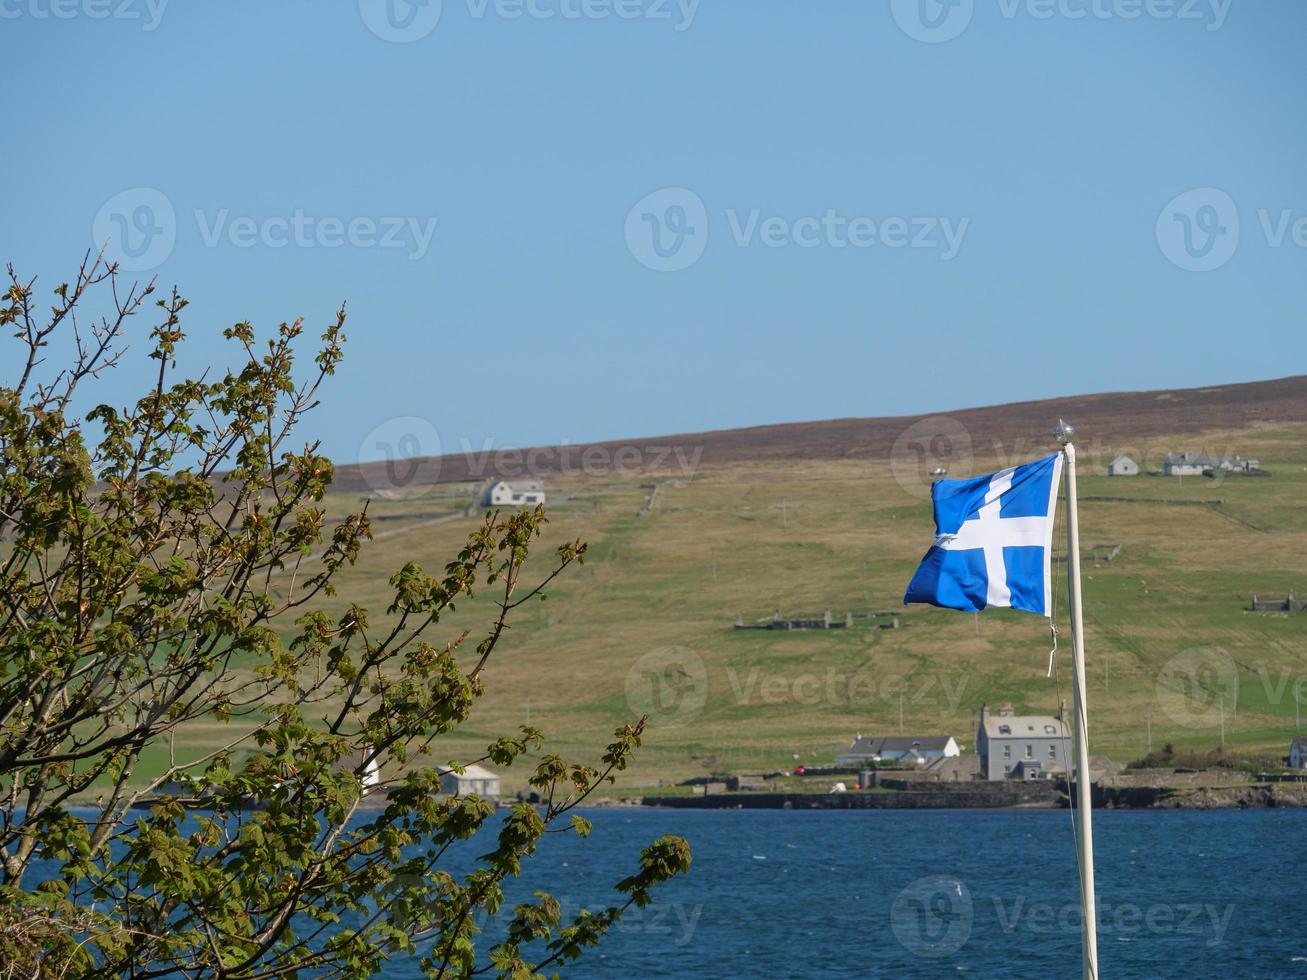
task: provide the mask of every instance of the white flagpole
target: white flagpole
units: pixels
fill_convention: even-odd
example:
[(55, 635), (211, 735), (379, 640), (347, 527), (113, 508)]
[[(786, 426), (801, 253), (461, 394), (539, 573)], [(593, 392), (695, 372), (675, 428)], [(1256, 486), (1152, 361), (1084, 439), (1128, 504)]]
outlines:
[(1098, 980), (1098, 968), (1092, 830), (1091, 779), (1089, 770), (1085, 668), (1084, 661), (1082, 596), (1081, 588), (1076, 465), (1073, 427), (1060, 420), (1056, 436), (1062, 445), (1066, 466), (1066, 484), (1068, 547), (1067, 561), (1072, 639), (1072, 654), (1075, 679), (1074, 702), (1075, 726), (1074, 759), (1076, 802), (1078, 814), (1077, 857), (1080, 875), (1082, 907), (1083, 980)]

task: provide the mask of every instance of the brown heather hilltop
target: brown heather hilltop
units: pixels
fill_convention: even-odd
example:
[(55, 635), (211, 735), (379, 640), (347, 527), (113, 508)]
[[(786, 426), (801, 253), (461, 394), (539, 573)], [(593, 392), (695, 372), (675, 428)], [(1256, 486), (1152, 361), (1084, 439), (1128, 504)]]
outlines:
[[(1243, 430), (1258, 424), (1307, 422), (1307, 374), (1273, 380), (1185, 389), (1092, 394), (939, 412), (931, 415), (854, 418), (773, 425), (568, 446), (429, 457), (403, 463), (407, 486), (531, 475), (546, 476), (583, 468), (592, 475), (610, 469), (614, 460), (627, 472), (693, 468), (745, 462), (887, 459), (897, 442), (916, 423), (922, 424), (907, 435), (917, 446), (937, 432), (947, 438), (964, 432), (977, 455), (1031, 456), (1039, 447), (1052, 445), (1050, 427), (1060, 416), (1076, 424), (1081, 445), (1139, 448), (1153, 465), (1160, 465), (1159, 451), (1197, 449), (1223, 454), (1230, 447), (1186, 444), (1184, 435), (1217, 430)], [(332, 489), (339, 494), (365, 492), (388, 485), (385, 463), (338, 465)], [(944, 456), (959, 449), (955, 445), (943, 448)]]

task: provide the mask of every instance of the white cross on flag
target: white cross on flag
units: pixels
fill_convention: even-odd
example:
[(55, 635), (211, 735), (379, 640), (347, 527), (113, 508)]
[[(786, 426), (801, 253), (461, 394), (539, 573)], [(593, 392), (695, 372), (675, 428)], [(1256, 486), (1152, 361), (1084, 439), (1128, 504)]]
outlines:
[(1051, 558), (1056, 499), (1062, 471), (1062, 454), (1056, 453), (1044, 458), (974, 479), (937, 481), (931, 486), (937, 537), (907, 588), (903, 603), (919, 602), (971, 612), (993, 607), (1009, 607), (1051, 617)]

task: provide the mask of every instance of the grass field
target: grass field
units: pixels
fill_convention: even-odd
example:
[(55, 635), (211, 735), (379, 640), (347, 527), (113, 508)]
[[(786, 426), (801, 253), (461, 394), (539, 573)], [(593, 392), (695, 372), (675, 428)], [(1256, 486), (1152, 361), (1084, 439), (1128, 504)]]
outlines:
[[(566, 758), (596, 759), (614, 726), (648, 713), (646, 746), (621, 783), (639, 785), (713, 771), (755, 771), (831, 761), (857, 732), (904, 734), (952, 734), (969, 750), (978, 705), (1011, 702), (1019, 711), (1050, 712), (1071, 695), (1064, 566), (1055, 566), (1056, 618), (1063, 637), (1054, 679), (1047, 676), (1051, 634), (1045, 619), (1004, 609), (976, 616), (901, 604), (902, 590), (934, 533), (930, 510), (918, 484), (884, 461), (855, 461), (732, 463), (685, 474), (565, 475), (547, 481), (551, 503), (540, 567), (554, 544), (578, 536), (591, 543), (586, 564), (565, 574), (546, 602), (529, 604), (491, 662), (487, 693), (469, 724), (439, 747), (440, 760), (478, 755), (487, 741), (529, 719)], [(1115, 561), (1084, 563), (1092, 751), (1125, 761), (1145, 754), (1150, 726), (1153, 747), (1219, 745), (1223, 701), (1226, 744), (1285, 753), (1295, 725), (1295, 691), (1307, 702), (1307, 616), (1248, 613), (1249, 597), (1307, 593), (1307, 425), (1259, 426), (1239, 432), (1211, 432), (1175, 448), (1220, 446), (1260, 459), (1272, 478), (1111, 478), (1101, 475), (1111, 447), (1097, 449), (1080, 480), (1083, 543), (1122, 545)], [(461, 515), (473, 492), (470, 485), (379, 503), (378, 538), (342, 580), (336, 603), (361, 602), (379, 614), (388, 602), (387, 578), (406, 559), (436, 571), (452, 556), (478, 517)], [(902, 613), (899, 629), (885, 616), (855, 619), (853, 629), (789, 633), (733, 629), (737, 616), (754, 621), (778, 609), (785, 613)], [(444, 636), (489, 625), (492, 606), (479, 598), (442, 625)], [(970, 471), (980, 473), (1016, 460), (978, 453)], [(359, 506), (360, 497), (340, 495), (329, 500), (335, 514)], [(188, 734), (188, 749), (206, 743), (204, 730)], [(663, 479), (651, 511), (647, 484)], [(524, 773), (509, 772), (505, 782), (518, 786)]]

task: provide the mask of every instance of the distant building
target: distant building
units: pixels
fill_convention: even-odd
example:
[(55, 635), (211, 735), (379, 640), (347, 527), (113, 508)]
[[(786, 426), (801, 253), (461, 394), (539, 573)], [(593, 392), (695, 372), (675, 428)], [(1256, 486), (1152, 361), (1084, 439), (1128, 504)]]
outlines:
[(1007, 704), (996, 714), (990, 714), (987, 705), (981, 705), (977, 735), (977, 753), (981, 759), (981, 770), (987, 779), (1030, 778), (1053, 771), (1066, 773), (1069, 769), (1070, 730), (1059, 716), (1017, 716)]
[(1139, 464), (1130, 456), (1125, 454), (1119, 454), (1108, 466), (1107, 471), (1109, 476), (1137, 476), (1140, 472)]
[(1307, 769), (1307, 738), (1301, 737), (1295, 737), (1291, 743), (1289, 755), (1289, 767), (1293, 769)]
[(380, 766), (374, 750), (370, 745), (364, 747), (340, 759), (333, 767), (333, 771), (342, 771), (357, 774), (365, 796), (375, 790), (381, 783)]
[(1163, 469), (1166, 476), (1202, 475), (1204, 471), (1216, 468), (1218, 464), (1216, 458), (1203, 453), (1195, 452), (1183, 452), (1179, 453), (1168, 453), (1164, 459)]
[(1199, 452), (1168, 453), (1164, 459), (1164, 475), (1169, 476), (1202, 475), (1207, 471), (1221, 470), (1233, 472), (1252, 472), (1260, 469), (1260, 461), (1256, 459), (1245, 459), (1238, 456), (1228, 457), (1217, 457)]
[(472, 764), (466, 766), (461, 774), (447, 768), (441, 768), (440, 775), (442, 793), (453, 795), (475, 795), (482, 798), (493, 799), (499, 797), (501, 790), (500, 776), (479, 765)]
[(542, 481), (520, 481), (510, 482), (501, 480), (493, 484), (485, 494), (485, 504), (489, 506), (526, 506), (546, 503)]
[(836, 764), (840, 766), (858, 766), (875, 762), (906, 762), (922, 765), (937, 759), (960, 756), (959, 746), (952, 736), (892, 737), (867, 737), (857, 736), (847, 751), (836, 759)]
[(1290, 590), (1283, 600), (1263, 600), (1255, 593), (1252, 599), (1252, 611), (1266, 611), (1294, 613), (1307, 611), (1307, 602), (1295, 599), (1293, 594)]

